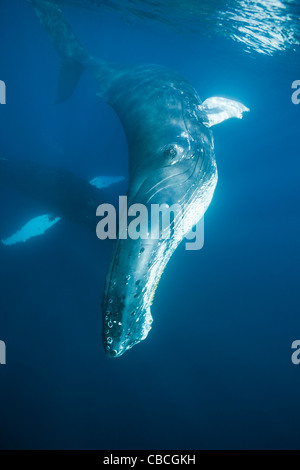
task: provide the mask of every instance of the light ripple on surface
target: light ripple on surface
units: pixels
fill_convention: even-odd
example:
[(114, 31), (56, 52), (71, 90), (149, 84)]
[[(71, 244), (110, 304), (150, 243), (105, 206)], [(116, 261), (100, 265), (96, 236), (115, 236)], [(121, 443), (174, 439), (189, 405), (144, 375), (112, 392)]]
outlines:
[(86, 7), (98, 7), (111, 8), (119, 11), (128, 17), (137, 17), (166, 24), (186, 32), (191, 31), (199, 32), (211, 36), (216, 34), (233, 40), (241, 44), (246, 52), (253, 52), (262, 54), (271, 55), (279, 51), (292, 50), (300, 43), (300, 0), (183, 0), (60, 0), (52, 0), (60, 4), (75, 4)]

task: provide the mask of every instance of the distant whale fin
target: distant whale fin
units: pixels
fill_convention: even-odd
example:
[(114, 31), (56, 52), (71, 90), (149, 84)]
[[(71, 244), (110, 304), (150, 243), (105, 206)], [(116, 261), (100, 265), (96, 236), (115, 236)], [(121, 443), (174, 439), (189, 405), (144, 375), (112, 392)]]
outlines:
[(239, 102), (232, 100), (220, 97), (213, 97), (204, 101), (199, 107), (200, 112), (203, 113), (203, 124), (207, 127), (211, 127), (224, 121), (231, 118), (237, 118), (241, 119), (244, 112), (249, 112), (249, 109)]
[[(1, 243), (6, 246), (11, 246), (17, 244), (21, 242), (25, 242), (34, 237), (43, 235), (47, 231), (62, 219), (51, 214), (44, 214), (44, 215), (36, 217), (32, 219), (28, 222), (20, 229), (10, 236), (4, 239), (1, 239)], [(99, 189), (104, 189), (109, 187), (114, 184), (118, 183), (125, 180), (124, 176), (100, 176), (91, 180), (89, 183)]]
[(62, 63), (60, 73), (57, 91), (57, 102), (60, 103), (66, 100), (71, 96), (77, 85), (81, 75), (88, 63), (90, 59), (88, 55), (77, 39), (72, 30), (65, 20), (61, 11), (58, 6), (46, 0), (30, 0), (42, 24), (46, 30), (55, 48), (62, 59)]
[(81, 75), (85, 68), (89, 68), (92, 72), (97, 75), (97, 79), (101, 85), (101, 91), (105, 92), (106, 88), (110, 86), (112, 77), (112, 66), (101, 60), (96, 60), (86, 52), (69, 25), (66, 21), (62, 12), (58, 5), (47, 0), (30, 0), (39, 19), (49, 36), (56, 50), (62, 59), (62, 63), (58, 85), (57, 96), (57, 102), (60, 103), (66, 100), (71, 96), (77, 85)]
[(90, 183), (92, 185), (99, 189), (103, 189), (108, 187), (112, 185), (120, 182), (125, 180), (126, 179), (122, 176), (100, 176), (91, 180)]
[(51, 214), (44, 214), (46, 215), (39, 216), (32, 219), (28, 222), (19, 230), (12, 235), (5, 239), (1, 239), (1, 243), (6, 246), (11, 246), (21, 242), (25, 242), (30, 239), (34, 237), (42, 235), (53, 226), (61, 220), (60, 217), (56, 217)]
[(80, 63), (90, 60), (88, 55), (76, 37), (68, 23), (65, 20), (61, 9), (55, 4), (47, 0), (30, 0), (42, 25), (43, 25), (59, 55), (64, 60), (71, 60), (76, 61)]
[(56, 104), (62, 103), (68, 100), (72, 95), (76, 88), (82, 74), (85, 68), (79, 63), (75, 61), (70, 60), (62, 61), (60, 71), (57, 88), (57, 95)]

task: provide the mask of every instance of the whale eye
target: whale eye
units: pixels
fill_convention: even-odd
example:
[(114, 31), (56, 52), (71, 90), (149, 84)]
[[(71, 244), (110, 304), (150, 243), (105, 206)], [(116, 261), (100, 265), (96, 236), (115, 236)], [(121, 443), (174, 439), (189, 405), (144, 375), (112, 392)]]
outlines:
[(177, 156), (177, 149), (175, 145), (170, 145), (166, 147), (163, 153), (164, 157), (168, 157), (173, 159), (174, 158)]

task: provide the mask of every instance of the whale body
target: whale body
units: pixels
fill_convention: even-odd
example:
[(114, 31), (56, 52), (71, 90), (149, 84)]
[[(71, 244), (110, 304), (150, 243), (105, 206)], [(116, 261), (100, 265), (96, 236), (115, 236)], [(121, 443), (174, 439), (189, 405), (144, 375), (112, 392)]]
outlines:
[(129, 167), (128, 204), (144, 204), (147, 208), (152, 204), (180, 205), (181, 209), (174, 217), (172, 224), (172, 237), (168, 239), (116, 239), (103, 298), (103, 340), (105, 351), (109, 357), (118, 357), (147, 336), (152, 324), (150, 309), (160, 277), (170, 258), (185, 235), (197, 223), (211, 202), (217, 181), (217, 169), (214, 152), (214, 143), (211, 127), (231, 117), (241, 118), (247, 108), (238, 102), (219, 97), (210, 98), (202, 102), (193, 86), (178, 73), (158, 65), (137, 65), (131, 66), (110, 64), (90, 56), (81, 45), (56, 4), (42, 0), (31, 0), (37, 14), (62, 59), (58, 90), (58, 101), (62, 102), (71, 95), (83, 71), (87, 69), (93, 74), (98, 86), (98, 96), (115, 110), (121, 121), (127, 137), (129, 152)]
[(4, 185), (20, 192), (40, 202), (47, 213), (35, 217), (10, 236), (1, 240), (2, 244), (9, 246), (26, 241), (34, 237), (42, 235), (61, 220), (65, 219), (77, 224), (94, 233), (97, 220), (96, 213), (97, 207), (107, 198), (104, 189), (125, 179), (120, 176), (101, 176), (94, 178), (89, 182), (68, 170), (32, 161), (0, 158), (0, 184)]

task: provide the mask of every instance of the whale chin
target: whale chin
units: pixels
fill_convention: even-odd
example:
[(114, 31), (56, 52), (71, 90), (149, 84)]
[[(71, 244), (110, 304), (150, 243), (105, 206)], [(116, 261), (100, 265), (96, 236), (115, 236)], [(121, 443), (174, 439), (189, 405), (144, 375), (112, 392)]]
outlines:
[(139, 312), (132, 315), (125, 311), (118, 313), (121, 321), (112, 320), (115, 318), (115, 312), (111, 312), (110, 319), (105, 322), (103, 336), (103, 343), (107, 357), (111, 358), (115, 358), (119, 357), (146, 338), (151, 329), (152, 321), (152, 317), (150, 311), (150, 307), (147, 307), (143, 312), (141, 308)]
[(131, 338), (127, 341), (126, 339), (118, 344), (110, 344), (112, 345), (107, 344), (107, 337), (105, 343), (105, 353), (108, 358), (116, 358), (122, 356), (126, 352), (145, 339), (146, 339), (151, 328), (151, 325), (146, 328), (143, 324), (143, 333), (138, 332), (136, 337), (134, 332), (130, 331)]
[(145, 339), (152, 327), (151, 307), (157, 286), (164, 268), (171, 254), (173, 240), (164, 240), (138, 239), (134, 240), (129, 238), (124, 240), (118, 240), (111, 264), (111, 268), (106, 279), (106, 287), (103, 299), (103, 343), (106, 354), (110, 357), (118, 357)]

